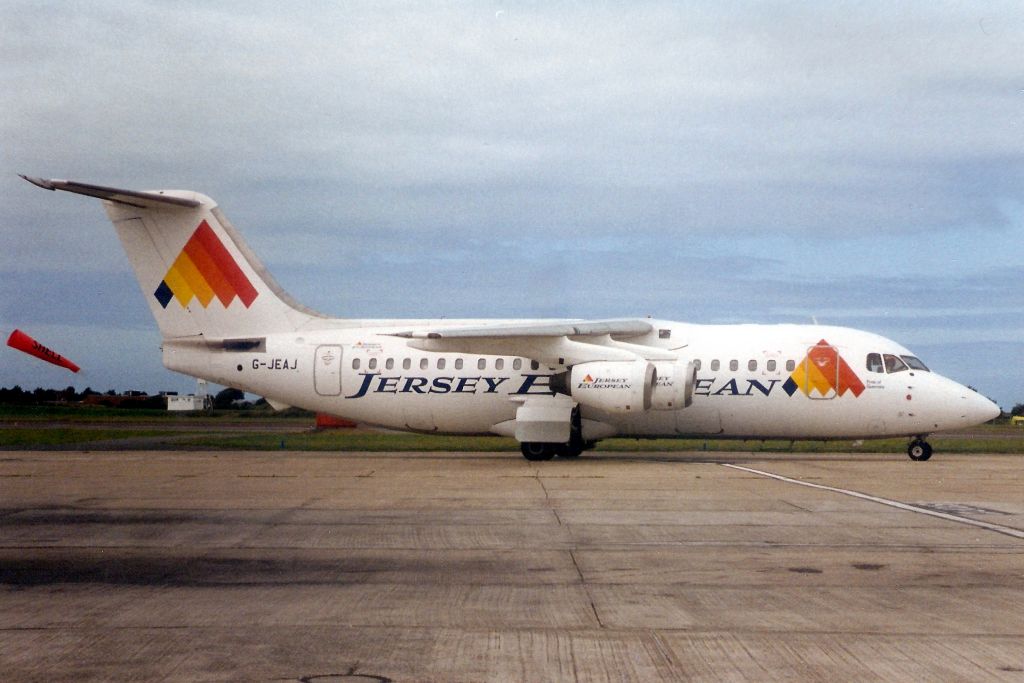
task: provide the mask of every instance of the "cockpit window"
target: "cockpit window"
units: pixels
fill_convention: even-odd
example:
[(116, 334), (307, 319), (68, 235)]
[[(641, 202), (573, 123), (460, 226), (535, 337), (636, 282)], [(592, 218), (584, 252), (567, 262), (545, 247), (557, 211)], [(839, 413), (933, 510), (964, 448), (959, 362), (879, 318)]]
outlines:
[(881, 354), (877, 353), (868, 353), (866, 360), (866, 367), (869, 372), (878, 373), (883, 373), (884, 371)]
[(884, 365), (887, 373), (894, 373), (908, 370), (907, 364), (897, 356), (890, 354), (884, 354)]
[(906, 362), (911, 369), (916, 370), (929, 371), (928, 367), (916, 357), (908, 355), (901, 356), (902, 360)]

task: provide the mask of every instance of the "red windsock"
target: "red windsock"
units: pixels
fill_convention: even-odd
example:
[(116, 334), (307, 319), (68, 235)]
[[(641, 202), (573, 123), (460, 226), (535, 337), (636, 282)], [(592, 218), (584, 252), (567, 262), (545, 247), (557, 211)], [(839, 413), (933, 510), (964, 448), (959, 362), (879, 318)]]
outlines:
[(53, 364), (66, 368), (75, 373), (79, 372), (79, 366), (43, 345), (26, 334), (16, 329), (11, 334), (7, 341), (8, 346)]

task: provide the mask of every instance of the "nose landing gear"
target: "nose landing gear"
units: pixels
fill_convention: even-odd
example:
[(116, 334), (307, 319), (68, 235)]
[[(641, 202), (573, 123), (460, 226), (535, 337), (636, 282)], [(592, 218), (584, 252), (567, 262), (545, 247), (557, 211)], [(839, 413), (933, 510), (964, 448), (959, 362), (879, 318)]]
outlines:
[(932, 455), (932, 446), (922, 438), (918, 438), (912, 441), (911, 441), (908, 447), (908, 456), (915, 461), (927, 461)]

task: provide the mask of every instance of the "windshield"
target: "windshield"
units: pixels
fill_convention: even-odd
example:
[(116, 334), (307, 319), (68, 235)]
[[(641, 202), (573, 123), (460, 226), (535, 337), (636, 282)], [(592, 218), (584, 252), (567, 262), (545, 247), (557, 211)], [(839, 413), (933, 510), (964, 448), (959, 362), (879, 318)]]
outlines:
[(916, 357), (908, 355), (902, 355), (901, 357), (911, 369), (916, 370), (929, 371), (928, 367), (921, 361)]
[(908, 370), (907, 364), (897, 356), (892, 354), (883, 354), (885, 369), (887, 373), (894, 373)]

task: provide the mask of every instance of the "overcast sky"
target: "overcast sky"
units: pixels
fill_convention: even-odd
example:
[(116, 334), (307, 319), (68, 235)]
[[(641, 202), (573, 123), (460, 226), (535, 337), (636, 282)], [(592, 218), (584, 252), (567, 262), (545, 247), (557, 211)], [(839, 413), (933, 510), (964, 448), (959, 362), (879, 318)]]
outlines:
[(897, 339), (938, 370), (1009, 406), (1024, 401), (1024, 12), (1022, 3), (568, 3), (548, 2), (382, 3), (149, 3), (119, 2), (3, 3), (0, 30), (0, 335), (18, 326), (82, 365), (79, 377), (2, 348), (0, 385), (189, 390), (194, 383), (161, 368), (157, 330), (98, 200), (42, 192), (16, 177), (16, 172), (140, 189), (194, 189), (214, 197), (286, 289), (316, 310), (351, 317), (598, 317), (643, 315), (697, 322), (824, 322), (867, 329)]

